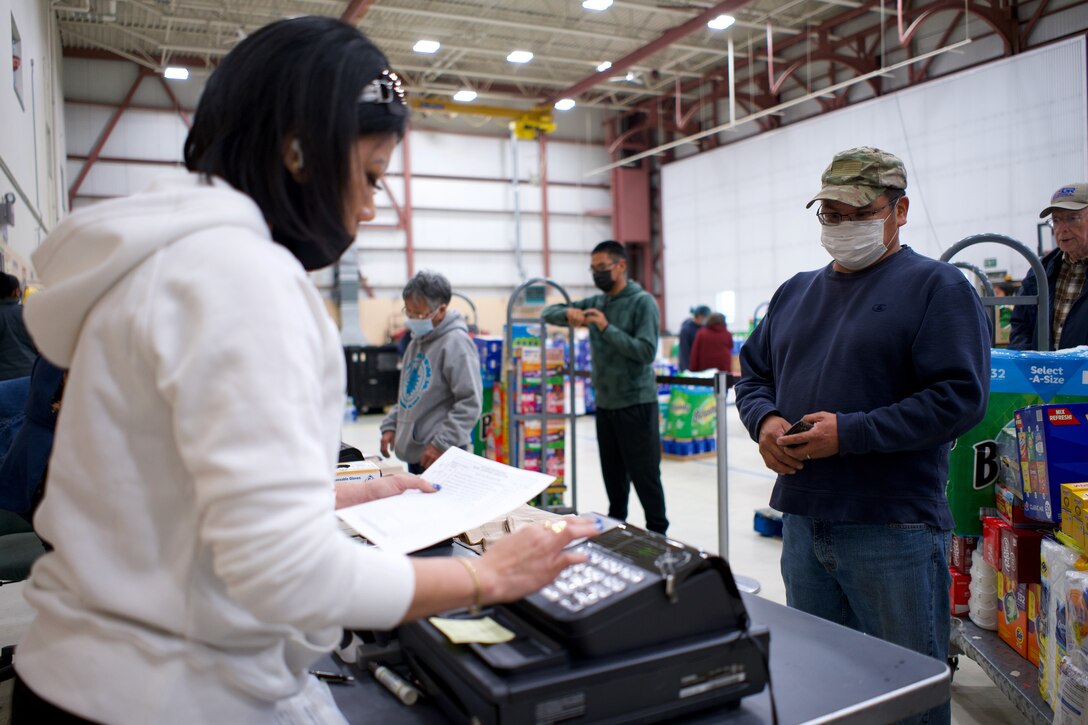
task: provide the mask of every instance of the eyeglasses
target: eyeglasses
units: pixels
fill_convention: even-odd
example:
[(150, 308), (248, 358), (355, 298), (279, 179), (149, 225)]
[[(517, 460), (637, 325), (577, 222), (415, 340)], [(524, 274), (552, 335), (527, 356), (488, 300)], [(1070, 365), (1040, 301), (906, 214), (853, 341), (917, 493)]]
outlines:
[(816, 213), (817, 217), (820, 223), (825, 226), (835, 226), (844, 221), (866, 221), (874, 219), (876, 214), (884, 209), (895, 205), (899, 201), (897, 199), (874, 209), (863, 210), (846, 214), (842, 214), (835, 212), (821, 210)]
[(618, 264), (614, 263), (604, 267), (596, 267), (590, 266), (589, 269), (590, 273), (606, 272), (610, 271), (615, 268)]
[(388, 69), (384, 69), (379, 76), (364, 87), (358, 98), (358, 103), (391, 104), (398, 101), (402, 105), (406, 105), (406, 91), (398, 74)]
[(402, 307), (401, 313), (407, 318), (414, 320), (423, 320), (433, 318), (438, 312), (442, 305), (438, 305), (440, 306), (427, 313), (421, 315), (417, 315), (409, 312), (406, 307)]
[(1083, 221), (1085, 214), (1083, 211), (1069, 214), (1052, 214), (1050, 219), (1045, 222), (1052, 230), (1059, 225), (1076, 225)]

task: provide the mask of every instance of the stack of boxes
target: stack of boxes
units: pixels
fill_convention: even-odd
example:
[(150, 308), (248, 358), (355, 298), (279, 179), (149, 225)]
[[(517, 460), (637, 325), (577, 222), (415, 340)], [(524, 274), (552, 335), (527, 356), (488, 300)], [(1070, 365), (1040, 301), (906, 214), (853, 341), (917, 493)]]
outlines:
[[(949, 496), (957, 524), (948, 561), (953, 575), (952, 614), (962, 614), (971, 547), (981, 546), (984, 560), (998, 571), (996, 601), (998, 636), (1023, 657), (1040, 668), (1040, 690), (1053, 707), (1060, 701), (1062, 673), (1088, 677), (1068, 655), (1079, 647), (1067, 635), (1070, 626), (1088, 627), (1088, 611), (1083, 612), (1083, 624), (1067, 598), (1085, 595), (1086, 588), (1066, 579), (1083, 569), (1088, 513), (1088, 403), (1068, 400), (1074, 398), (1088, 399), (1088, 357), (1083, 350), (1054, 353), (1013, 353), (995, 350), (990, 409), (981, 427), (957, 441), (950, 473)], [(1010, 393), (1009, 386), (1033, 389)], [(977, 521), (970, 520), (972, 507)]]
[[(495, 440), (494, 424), (496, 419), (494, 413), (496, 388), (501, 386), (503, 343), (503, 338), (477, 335), (474, 339), (479, 357), (482, 386), (482, 409), (481, 418), (473, 432), (473, 450), (476, 455), (486, 456), (495, 460), (500, 460), (494, 455), (488, 455), (489, 441), (493, 451)], [(503, 417), (500, 413), (497, 419), (501, 422)]]

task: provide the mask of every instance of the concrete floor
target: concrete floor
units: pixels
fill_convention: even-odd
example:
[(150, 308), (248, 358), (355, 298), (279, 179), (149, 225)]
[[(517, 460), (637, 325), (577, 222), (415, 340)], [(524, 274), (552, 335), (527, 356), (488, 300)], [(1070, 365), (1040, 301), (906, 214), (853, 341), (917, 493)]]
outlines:
[[(729, 443), (729, 561), (735, 573), (758, 579), (763, 597), (785, 604), (784, 588), (779, 570), (780, 540), (760, 536), (753, 531), (753, 511), (766, 506), (774, 477), (764, 466), (755, 445), (741, 427), (734, 407), (730, 406), (728, 423)], [(718, 552), (719, 533), (717, 522), (717, 460), (663, 461), (662, 472), (670, 525), (669, 536), (709, 551)], [(960, 669), (953, 681), (952, 722), (961, 725), (1015, 725), (1025, 720), (973, 662), (961, 656)], [(580, 512), (607, 512), (607, 501), (600, 476), (593, 417), (579, 418), (577, 425), (577, 505)], [(0, 586), (0, 646), (18, 641), (34, 613), (22, 597), (23, 583)], [(343, 440), (365, 451), (378, 451), (380, 415), (371, 415), (344, 426)], [(638, 526), (646, 522), (636, 496), (632, 495), (628, 518)]]

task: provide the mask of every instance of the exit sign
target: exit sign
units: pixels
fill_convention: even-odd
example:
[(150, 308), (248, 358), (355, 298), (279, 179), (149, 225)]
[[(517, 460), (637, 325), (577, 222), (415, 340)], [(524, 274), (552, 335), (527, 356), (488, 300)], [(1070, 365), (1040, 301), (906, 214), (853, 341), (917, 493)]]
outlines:
[(989, 269), (997, 267), (997, 262), (998, 262), (997, 258), (986, 258), (984, 261), (984, 268)]

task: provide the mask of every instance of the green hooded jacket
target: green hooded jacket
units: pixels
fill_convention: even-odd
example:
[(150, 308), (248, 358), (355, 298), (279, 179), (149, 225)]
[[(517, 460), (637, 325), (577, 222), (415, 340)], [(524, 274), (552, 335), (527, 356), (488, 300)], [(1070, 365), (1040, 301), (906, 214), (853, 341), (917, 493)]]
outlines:
[[(592, 357), (592, 381), (595, 388), (598, 408), (610, 410), (657, 401), (657, 387), (652, 363), (657, 354), (660, 313), (656, 301), (636, 282), (630, 280), (620, 293), (612, 297), (605, 294), (599, 294), (574, 302), (569, 306), (582, 310), (594, 308), (603, 312), (609, 323), (602, 333), (595, 325), (588, 325)], [(541, 316), (550, 324), (566, 326), (566, 304), (556, 304), (545, 308)]]

